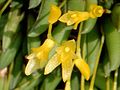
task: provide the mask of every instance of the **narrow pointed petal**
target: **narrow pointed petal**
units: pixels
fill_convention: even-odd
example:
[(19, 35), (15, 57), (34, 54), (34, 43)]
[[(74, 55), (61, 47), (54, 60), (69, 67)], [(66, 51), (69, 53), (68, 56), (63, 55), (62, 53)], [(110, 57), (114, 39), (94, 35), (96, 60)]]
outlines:
[(77, 59), (74, 61), (76, 66), (80, 71), (81, 73), (85, 78), (87, 80), (89, 80), (90, 76), (90, 69), (88, 65), (85, 61), (86, 60), (79, 59)]
[(26, 75), (30, 75), (32, 73), (36, 70), (37, 70), (39, 66), (39, 62), (38, 64), (35, 59), (30, 59), (28, 62), (28, 63), (25, 69), (25, 73)]
[(59, 62), (61, 61), (57, 59), (59, 58), (57, 54), (55, 54), (48, 62), (45, 68), (44, 75), (45, 73), (45, 75), (50, 73), (58, 66), (59, 66), (61, 62)]
[(65, 90), (71, 90), (70, 81), (69, 79), (66, 83), (65, 88)]
[(67, 82), (65, 81), (70, 80), (72, 71), (73, 69), (73, 65), (72, 60), (65, 60), (63, 61), (62, 62), (62, 77), (64, 82)]
[(50, 14), (48, 20), (49, 23), (52, 24), (56, 22), (59, 18), (61, 16), (61, 12), (60, 8), (55, 5), (52, 5), (51, 7)]

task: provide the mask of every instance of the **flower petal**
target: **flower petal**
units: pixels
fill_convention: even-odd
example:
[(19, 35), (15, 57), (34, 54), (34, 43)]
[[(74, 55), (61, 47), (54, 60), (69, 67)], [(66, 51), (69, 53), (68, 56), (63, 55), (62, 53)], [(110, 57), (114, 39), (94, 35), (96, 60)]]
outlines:
[(52, 5), (51, 7), (50, 14), (48, 20), (49, 23), (52, 24), (56, 22), (59, 18), (61, 16), (61, 12), (60, 8), (55, 5)]
[(69, 60), (63, 60), (62, 63), (62, 77), (64, 82), (67, 82), (65, 81), (70, 80), (72, 71), (73, 69), (73, 65), (74, 67), (72, 60), (73, 59)]
[(28, 75), (29, 75), (39, 68), (39, 63), (37, 63), (35, 59), (30, 59), (28, 62), (28, 63), (25, 69), (25, 74)]
[(89, 11), (91, 19), (92, 18), (101, 17), (104, 12), (104, 10), (102, 6), (99, 6), (95, 4), (94, 4), (90, 6), (90, 11)]
[(45, 73), (45, 75), (50, 73), (58, 66), (59, 66), (61, 62), (59, 62), (61, 61), (57, 59), (59, 58), (57, 54), (55, 54), (48, 62), (45, 68), (44, 75)]
[(90, 76), (90, 69), (88, 65), (85, 61), (86, 60), (79, 59), (75, 59), (75, 61), (74, 61), (76, 66), (80, 71), (83, 76), (84, 76), (86, 80), (89, 80)]

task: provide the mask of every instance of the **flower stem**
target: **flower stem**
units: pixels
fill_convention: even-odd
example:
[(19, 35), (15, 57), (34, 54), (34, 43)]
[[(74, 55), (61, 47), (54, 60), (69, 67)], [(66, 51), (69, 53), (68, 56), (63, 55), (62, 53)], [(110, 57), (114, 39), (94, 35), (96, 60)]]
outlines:
[(49, 27), (47, 37), (48, 39), (52, 39), (52, 33), (51, 35), (52, 29), (52, 24), (49, 24)]
[(110, 78), (109, 75), (106, 79), (106, 90), (110, 90)]
[(11, 2), (13, 0), (8, 0), (0, 11), (0, 17), (4, 11)]
[(94, 86), (95, 79), (98, 65), (100, 57), (100, 56), (104, 42), (104, 35), (102, 35), (101, 40), (100, 49), (97, 56), (94, 69), (92, 78), (90, 83), (90, 87), (89, 90), (93, 90)]
[(113, 86), (113, 90), (117, 90), (117, 83), (118, 73), (118, 69), (116, 69), (114, 75), (114, 79)]
[[(84, 61), (85, 59), (86, 52), (85, 54), (86, 48), (86, 33), (84, 36), (83, 46), (82, 51), (82, 55)], [(85, 86), (85, 79), (83, 75), (81, 75), (81, 90), (84, 90)]]
[(59, 8), (61, 8), (66, 4), (67, 0), (65, 0), (60, 4)]
[(80, 25), (78, 34), (77, 41), (77, 48), (76, 49), (77, 53), (76, 51), (77, 57), (81, 58), (81, 54), (80, 51), (81, 53), (80, 47), (81, 35), (81, 31), (83, 26), (83, 22), (81, 22)]

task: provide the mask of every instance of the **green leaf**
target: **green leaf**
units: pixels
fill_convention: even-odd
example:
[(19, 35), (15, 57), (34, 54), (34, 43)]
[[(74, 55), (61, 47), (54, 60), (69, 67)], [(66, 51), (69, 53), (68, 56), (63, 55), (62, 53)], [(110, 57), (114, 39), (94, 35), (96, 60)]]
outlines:
[(31, 9), (37, 7), (41, 2), (41, 0), (29, 0), (29, 9)]
[(22, 72), (23, 68), (22, 70), (23, 61), (22, 52), (20, 50), (20, 52), (16, 57), (15, 62), (12, 64), (14, 65), (13, 68), (11, 75), (10, 82), (10, 89), (14, 89), (22, 79), (23, 77)]
[(60, 42), (67, 40), (69, 36), (70, 32), (70, 30), (74, 27), (70, 26), (66, 26), (65, 24), (61, 23), (59, 23), (53, 30), (53, 36), (58, 43), (62, 43)]
[(113, 25), (110, 19), (110, 17), (106, 17), (103, 19), (105, 19), (103, 23), (103, 30), (105, 34), (105, 37), (106, 41), (105, 39), (106, 44), (109, 57), (110, 63), (110, 67), (112, 71), (117, 69), (120, 65), (120, 32), (117, 32), (115, 27)]
[[(92, 31), (90, 33), (83, 35), (82, 36), (81, 47), (84, 48), (83, 46), (85, 43), (85, 48), (86, 48), (84, 52), (85, 56), (85, 58), (88, 64), (89, 64), (91, 74), (92, 76), (93, 72), (96, 60), (97, 60), (96, 57), (97, 59), (98, 52), (100, 48), (100, 36), (98, 30), (97, 29), (99, 28), (96, 28), (92, 29)], [(84, 40), (85, 37), (86, 39), (86, 41), (82, 41)], [(86, 37), (84, 36), (86, 35)]]
[(111, 16), (113, 24), (118, 32), (120, 32), (120, 3), (117, 4), (113, 7)]
[(8, 14), (4, 14), (6, 15), (2, 15), (0, 18), (0, 41), (2, 39), (4, 28), (6, 23), (8, 19)]
[[(21, 32), (17, 32), (20, 34), (16, 34), (14, 38), (13, 39), (12, 43), (11, 44), (5, 52), (2, 52), (0, 59), (0, 69), (4, 68), (10, 64), (14, 59), (19, 48), (21, 44), (21, 38), (22, 40), (21, 36), (22, 37), (20, 33)], [(14, 43), (14, 44), (13, 45), (13, 43)]]
[(8, 19), (8, 20), (5, 26), (3, 35), (2, 44), (3, 42), (2, 47), (3, 51), (7, 51), (5, 50), (8, 49), (8, 48), (11, 43), (14, 36), (17, 32), (19, 30), (18, 27), (23, 17), (23, 14), (20, 14), (20, 10), (18, 9), (14, 9), (16, 10), (12, 10), (9, 12)]
[(39, 84), (42, 80), (43, 79), (43, 75), (39, 73), (34, 73), (33, 75), (25, 77), (23, 79), (18, 86), (18, 87), (15, 88), (15, 90), (34, 90), (35, 87), (39, 85)]
[(80, 77), (78, 72), (75, 72), (73, 71), (71, 79), (71, 90), (80, 90), (80, 78), (78, 77)]
[(42, 83), (40, 90), (55, 90), (55, 89), (61, 80), (60, 68), (56, 68), (58, 69), (54, 70), (51, 74), (47, 75), (47, 76), (43, 82)]
[(6, 1), (7, 0), (0, 0), (0, 4)]
[(83, 0), (68, 0), (68, 10), (73, 10), (80, 11), (84, 11), (85, 9), (85, 2), (87, 1)]

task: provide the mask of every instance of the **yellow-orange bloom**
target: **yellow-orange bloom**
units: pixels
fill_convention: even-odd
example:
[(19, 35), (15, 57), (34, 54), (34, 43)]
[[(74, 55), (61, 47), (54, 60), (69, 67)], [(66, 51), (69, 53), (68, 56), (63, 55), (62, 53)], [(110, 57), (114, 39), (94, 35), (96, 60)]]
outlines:
[(48, 74), (52, 72), (55, 68), (61, 64), (62, 66), (62, 78), (65, 83), (66, 81), (66, 89), (64, 90), (70, 90), (70, 82), (71, 74), (73, 69), (74, 63), (73, 64), (73, 59), (75, 55), (75, 49), (76, 47), (75, 40), (70, 40), (65, 42), (61, 45), (61, 46), (57, 48), (56, 53), (48, 62), (45, 68), (44, 74)]
[(29, 75), (36, 70), (39, 69), (43, 68), (46, 64), (48, 60), (48, 56), (50, 51), (53, 47), (55, 43), (54, 42), (54, 41), (50, 39), (46, 39), (42, 46), (41, 46), (37, 48), (32, 48), (32, 53), (25, 58), (29, 59), (28, 63), (25, 69), (25, 74), (28, 75)]
[(85, 61), (86, 60), (81, 59), (77, 58), (79, 59), (75, 59), (74, 62), (76, 66), (80, 71), (83, 76), (84, 76), (86, 80), (89, 80), (90, 76), (90, 69), (88, 65)]
[(92, 5), (91, 5), (89, 13), (90, 13), (90, 17), (92, 18), (101, 17), (104, 12), (104, 11), (103, 7), (95, 4), (94, 4)]
[(76, 29), (79, 23), (88, 19), (89, 17), (89, 13), (87, 12), (71, 11), (68, 11), (68, 13), (66, 13), (59, 18), (59, 22), (60, 21), (64, 23), (67, 23), (67, 25), (71, 25), (74, 24), (74, 29)]
[(59, 18), (61, 16), (61, 12), (60, 8), (55, 5), (52, 5), (51, 7), (50, 14), (48, 18), (48, 22), (51, 24), (55, 23)]

